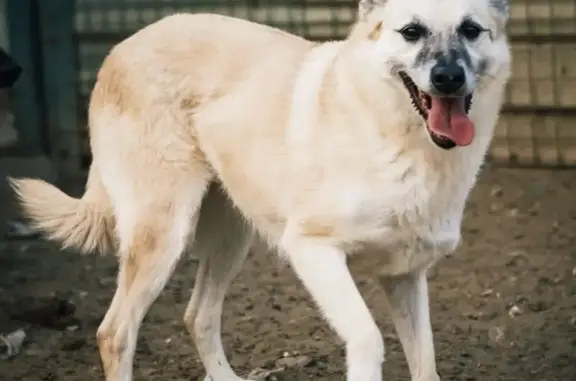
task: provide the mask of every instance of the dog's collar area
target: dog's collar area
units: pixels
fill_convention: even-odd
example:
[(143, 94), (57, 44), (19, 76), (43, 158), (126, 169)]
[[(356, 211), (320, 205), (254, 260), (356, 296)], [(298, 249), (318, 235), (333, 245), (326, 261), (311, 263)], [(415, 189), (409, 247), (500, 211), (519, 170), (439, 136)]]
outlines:
[[(426, 129), (433, 142), (439, 147), (446, 150), (452, 149), (457, 146), (456, 142), (444, 136), (438, 134), (431, 130), (428, 124), (429, 111), (432, 106), (432, 97), (427, 93), (419, 89), (412, 79), (405, 72), (401, 71), (398, 74), (409, 94), (412, 105), (415, 109), (425, 121)], [(471, 108), (472, 100), (472, 94), (470, 94), (465, 97), (465, 110), (467, 114)]]

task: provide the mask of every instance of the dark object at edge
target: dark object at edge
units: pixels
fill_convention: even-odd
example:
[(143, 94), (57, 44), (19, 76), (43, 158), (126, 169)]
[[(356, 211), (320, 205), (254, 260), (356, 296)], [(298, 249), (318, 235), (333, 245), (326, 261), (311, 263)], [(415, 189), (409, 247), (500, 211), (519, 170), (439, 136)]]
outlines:
[(0, 48), (0, 88), (8, 88), (12, 87), (19, 77), (22, 71), (21, 67), (4, 49)]

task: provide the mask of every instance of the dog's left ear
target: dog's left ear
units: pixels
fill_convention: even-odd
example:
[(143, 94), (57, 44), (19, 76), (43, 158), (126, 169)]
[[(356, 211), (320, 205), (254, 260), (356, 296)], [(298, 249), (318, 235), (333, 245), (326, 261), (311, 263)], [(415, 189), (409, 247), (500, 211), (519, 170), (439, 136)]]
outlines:
[(488, 0), (497, 24), (497, 28), (496, 33), (498, 35), (505, 33), (507, 24), (509, 17), (509, 0)]
[(506, 23), (509, 17), (509, 0), (489, 0), (490, 5), (492, 8), (498, 15), (502, 22)]
[(359, 20), (364, 21), (368, 20), (368, 17), (372, 11), (376, 8), (385, 4), (387, 0), (360, 0), (359, 3)]

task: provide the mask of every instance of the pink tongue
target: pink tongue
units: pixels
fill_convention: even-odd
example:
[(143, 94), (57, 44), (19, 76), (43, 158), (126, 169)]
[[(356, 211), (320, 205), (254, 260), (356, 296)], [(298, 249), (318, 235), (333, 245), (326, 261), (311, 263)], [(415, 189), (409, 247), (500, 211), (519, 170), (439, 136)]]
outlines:
[(465, 146), (470, 145), (475, 135), (474, 125), (467, 115), (465, 109), (465, 98), (461, 97), (455, 98), (431, 97), (432, 101), (428, 117), (428, 125), (432, 132), (442, 136), (451, 140), (459, 146)]

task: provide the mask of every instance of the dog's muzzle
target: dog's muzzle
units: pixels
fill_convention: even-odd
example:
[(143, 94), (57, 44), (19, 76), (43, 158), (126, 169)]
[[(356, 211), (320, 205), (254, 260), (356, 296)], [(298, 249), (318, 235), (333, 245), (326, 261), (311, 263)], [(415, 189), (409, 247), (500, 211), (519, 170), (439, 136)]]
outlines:
[(463, 68), (455, 63), (438, 63), (432, 68), (430, 76), (431, 88), (427, 92), (420, 89), (405, 71), (400, 71), (399, 75), (409, 93), (413, 105), (425, 121), (427, 130), (433, 142), (442, 149), (449, 149), (459, 146), (466, 146), (472, 143), (475, 133), (475, 126), (468, 116), (471, 105), (472, 94), (466, 94), (466, 74)]

